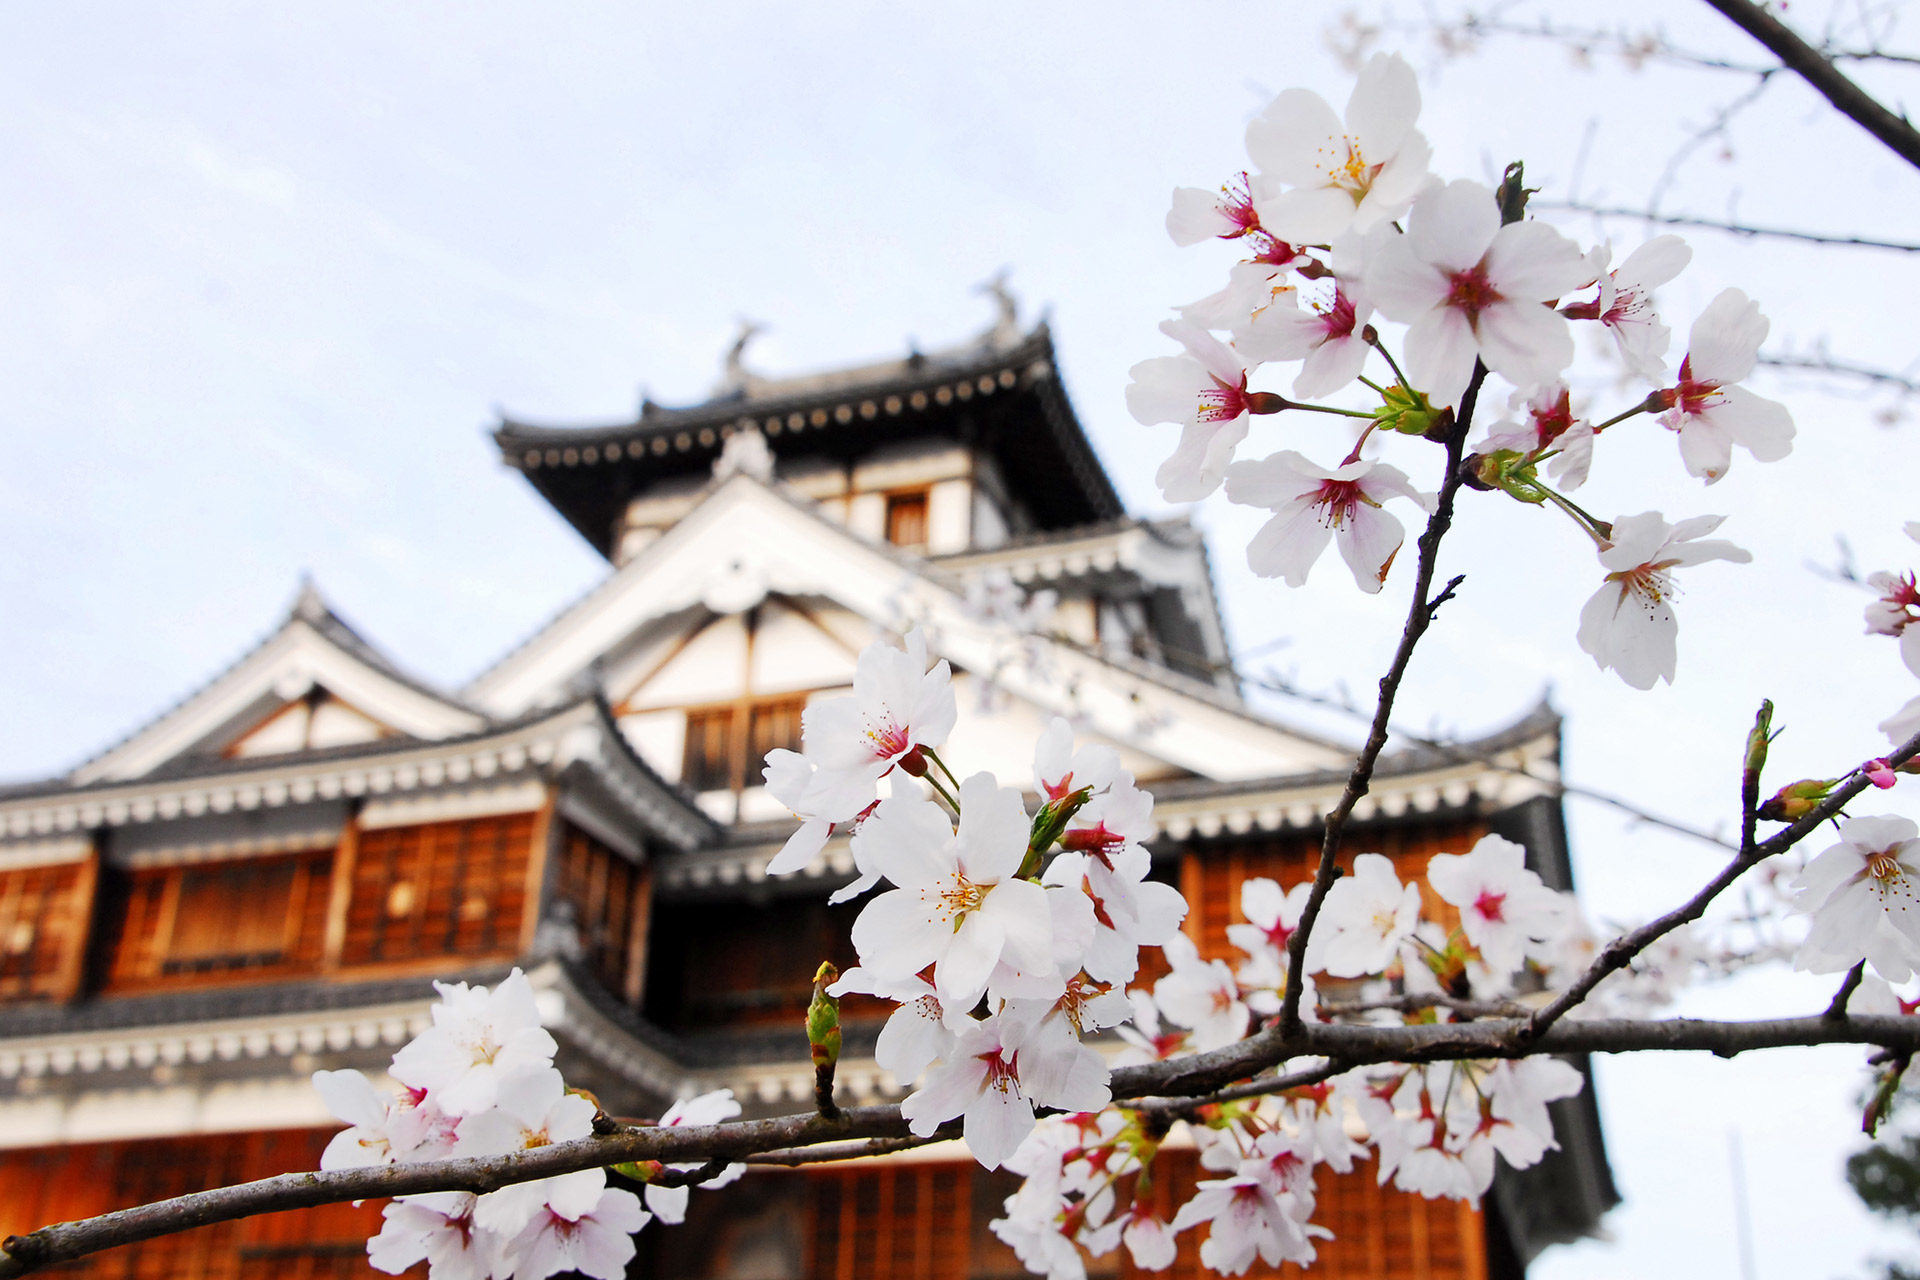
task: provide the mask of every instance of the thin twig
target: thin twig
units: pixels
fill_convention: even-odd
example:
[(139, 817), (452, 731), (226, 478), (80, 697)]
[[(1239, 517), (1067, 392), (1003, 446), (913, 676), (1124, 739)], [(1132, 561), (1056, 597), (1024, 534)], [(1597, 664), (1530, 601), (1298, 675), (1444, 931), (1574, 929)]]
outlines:
[[(1678, 927), (1700, 917), (1712, 900), (1759, 862), (1788, 849), (1844, 808), (1845, 804), (1871, 784), (1865, 774), (1856, 774), (1800, 819), (1764, 841), (1744, 840), (1744, 847), (1711, 881), (1682, 906), (1610, 942), (1577, 980), (1530, 1020), (1528, 1035), (1537, 1038), (1586, 998), (1602, 980), (1629, 964), (1647, 946)], [(1920, 753), (1920, 734), (1915, 735), (1885, 758), (1895, 766)]]
[(1204, 1108), (1228, 1102), (1269, 1095), (1318, 1084), (1352, 1069), (1354, 1063), (1341, 1059), (1330, 1059), (1321, 1065), (1277, 1076), (1261, 1076), (1244, 1083), (1213, 1091), (1202, 1098), (1146, 1097), (1126, 1104), (1128, 1108), (1162, 1120), (1191, 1119)]
[(1847, 1016), (1847, 1009), (1851, 998), (1863, 979), (1865, 962), (1862, 960), (1850, 969), (1823, 1016), (1830, 1020), (1844, 1020)]
[(1361, 797), (1367, 793), (1374, 766), (1387, 741), (1394, 700), (1417, 643), (1430, 624), (1435, 612), (1461, 582), (1457, 577), (1433, 598), (1428, 598), (1434, 580), (1439, 546), (1451, 524), (1455, 497), (1463, 483), (1461, 464), (1464, 439), (1470, 427), (1474, 406), (1487, 370), (1478, 360), (1445, 446), (1446, 465), (1433, 513), (1418, 541), (1418, 564), (1406, 622), (1392, 662), (1379, 682), (1380, 695), (1366, 743), (1357, 757), (1338, 802), (1326, 818), (1320, 856), (1314, 879), (1296, 929), (1288, 942), (1288, 971), (1279, 1022), (1281, 1034), (1290, 1036), (1301, 1027), (1299, 1007), (1302, 996), (1307, 944), (1323, 902), (1338, 872), (1337, 859), (1347, 821)]
[(1746, 0), (1705, 0), (1711, 6), (1774, 53), (1786, 67), (1797, 74), (1841, 112), (1915, 168), (1920, 168), (1920, 135), (1907, 120), (1888, 109), (1841, 72), (1831, 58), (1822, 54), (1761, 6)]
[(1329, 1003), (1323, 1001), (1318, 1006), (1319, 1011), (1331, 1017), (1376, 1011), (1390, 1011), (1405, 1014), (1419, 1013), (1430, 1009), (1443, 1008), (1467, 1018), (1510, 1018), (1532, 1016), (1530, 1007), (1509, 1000), (1488, 1001), (1449, 996), (1442, 993), (1406, 994), (1394, 997), (1367, 1001)]
[(1572, 199), (1556, 201), (1536, 200), (1529, 206), (1536, 209), (1583, 213), (1598, 217), (1619, 217), (1672, 226), (1683, 226), (1718, 231), (1739, 237), (1781, 239), (1829, 246), (1865, 248), (1911, 253), (1920, 252), (1920, 243), (1810, 232), (1784, 228), (1760, 226), (1688, 215), (1668, 214), (1645, 209), (1598, 205)]
[(1857, 379), (1878, 385), (1891, 386), (1908, 393), (1920, 392), (1920, 379), (1867, 366), (1840, 361), (1824, 356), (1798, 357), (1763, 353), (1757, 357), (1757, 364), (1779, 369), (1824, 374)]

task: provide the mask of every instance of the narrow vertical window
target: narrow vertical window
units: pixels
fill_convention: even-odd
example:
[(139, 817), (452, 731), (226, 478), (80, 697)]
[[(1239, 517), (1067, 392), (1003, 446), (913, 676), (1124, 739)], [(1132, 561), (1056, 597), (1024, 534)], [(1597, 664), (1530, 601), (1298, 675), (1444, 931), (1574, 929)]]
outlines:
[(684, 785), (695, 791), (724, 789), (733, 786), (731, 763), (734, 728), (734, 719), (732, 707), (688, 711), (681, 780)]
[(887, 495), (886, 534), (888, 542), (898, 546), (913, 548), (925, 547), (928, 540), (928, 495), (924, 489)]

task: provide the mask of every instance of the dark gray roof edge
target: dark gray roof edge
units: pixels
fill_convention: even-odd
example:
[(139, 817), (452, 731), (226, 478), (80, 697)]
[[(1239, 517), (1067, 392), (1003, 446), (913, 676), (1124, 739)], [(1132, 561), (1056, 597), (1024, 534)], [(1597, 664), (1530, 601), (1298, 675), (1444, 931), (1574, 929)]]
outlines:
[[(1416, 748), (1383, 755), (1373, 773), (1377, 777), (1409, 776), (1452, 765), (1473, 763), (1551, 732), (1554, 738), (1556, 759), (1562, 722), (1560, 714), (1544, 699), (1517, 720), (1479, 738), (1440, 748)], [(1335, 769), (1230, 781), (1196, 778), (1157, 783), (1151, 788), (1157, 798), (1167, 800), (1223, 796), (1305, 786), (1345, 780), (1347, 769)]]
[(502, 448), (595, 443), (729, 423), (741, 417), (807, 410), (826, 404), (930, 387), (963, 376), (975, 376), (1028, 364), (1039, 358), (1053, 365), (1053, 347), (1047, 323), (1043, 319), (1017, 343), (1005, 347), (985, 348), (965, 358), (942, 359), (931, 355), (908, 376), (881, 378), (868, 382), (816, 388), (753, 399), (737, 397), (717, 399), (679, 408), (661, 408), (628, 421), (574, 426), (537, 424), (502, 415), (500, 424), (492, 434), (497, 444)]
[[(305, 615), (298, 600), (280, 622), (211, 675), (195, 684), (187, 692), (111, 742), (93, 752), (60, 776), (64, 778), (125, 746), (181, 710), (298, 623), (304, 624), (355, 658), (418, 693), (484, 719), (490, 718), (451, 692), (443, 690), (404, 670), (345, 620), (328, 604), (322, 603), (318, 618)], [(0, 789), (0, 798), (5, 798), (14, 783)], [(38, 785), (38, 781), (32, 780), (22, 785)]]

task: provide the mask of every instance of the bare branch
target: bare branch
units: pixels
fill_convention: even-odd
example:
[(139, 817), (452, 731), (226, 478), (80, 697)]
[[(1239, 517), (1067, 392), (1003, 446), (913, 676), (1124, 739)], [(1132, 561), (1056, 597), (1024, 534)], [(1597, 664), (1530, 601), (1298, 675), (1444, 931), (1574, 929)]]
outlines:
[[(1845, 804), (1871, 784), (1863, 773), (1856, 774), (1800, 819), (1764, 841), (1743, 840), (1743, 849), (1706, 886), (1680, 907), (1610, 942), (1577, 980), (1531, 1019), (1529, 1036), (1539, 1036), (1585, 999), (1602, 980), (1623, 967), (1654, 941), (1682, 925), (1700, 917), (1712, 900), (1759, 862), (1788, 849), (1844, 808)], [(1920, 733), (1884, 758), (1897, 766), (1920, 752)]]
[(1831, 1020), (1838, 1020), (1846, 1018), (1849, 1001), (1863, 979), (1865, 960), (1855, 965), (1848, 973), (1823, 1016)]
[(1889, 110), (1840, 71), (1832, 59), (1810, 45), (1761, 6), (1746, 0), (1705, 0), (1709, 4), (1780, 58), (1784, 66), (1797, 74), (1839, 110), (1915, 168), (1920, 168), (1920, 135), (1906, 119)]
[(1289, 1034), (1301, 1028), (1299, 1008), (1303, 990), (1306, 948), (1322, 904), (1337, 874), (1337, 859), (1347, 821), (1360, 798), (1366, 794), (1374, 767), (1388, 739), (1393, 703), (1415, 648), (1441, 603), (1452, 595), (1460, 580), (1456, 578), (1431, 599), (1439, 546), (1451, 524), (1454, 500), (1463, 482), (1461, 471), (1463, 443), (1487, 369), (1478, 360), (1445, 445), (1446, 467), (1433, 514), (1418, 541), (1418, 564), (1406, 621), (1393, 660), (1379, 682), (1379, 700), (1366, 743), (1357, 757), (1339, 801), (1327, 816), (1318, 867), (1296, 929), (1288, 941), (1288, 971), (1279, 1024)]
[[(443, 1160), (329, 1172), (292, 1174), (191, 1194), (76, 1222), (58, 1224), (0, 1242), (0, 1280), (167, 1233), (261, 1213), (430, 1191), (463, 1190), (479, 1194), (526, 1181), (627, 1161), (729, 1162), (766, 1154), (768, 1163), (805, 1163), (898, 1149), (940, 1138), (914, 1139), (895, 1105), (843, 1109), (838, 1123), (812, 1113), (710, 1126), (663, 1126), (597, 1136), (497, 1157)], [(1116, 1100), (1152, 1099), (1141, 1108), (1195, 1106), (1315, 1083), (1341, 1070), (1376, 1063), (1524, 1057), (1528, 1055), (1692, 1050), (1727, 1056), (1758, 1049), (1840, 1043), (1874, 1044), (1896, 1053), (1920, 1052), (1920, 1018), (1883, 1016), (1834, 1019), (1819, 1016), (1748, 1022), (1603, 1020), (1569, 1021), (1532, 1036), (1526, 1019), (1389, 1027), (1303, 1024), (1292, 1039), (1272, 1029), (1229, 1048), (1198, 1056), (1117, 1069), (1111, 1079)], [(1328, 1057), (1328, 1064), (1265, 1080), (1248, 1079), (1290, 1058)], [(886, 1143), (848, 1143), (849, 1138), (879, 1139)]]
[(1804, 356), (1775, 355), (1764, 353), (1758, 356), (1757, 364), (1779, 369), (1831, 375), (1861, 380), (1873, 384), (1893, 387), (1909, 394), (1920, 392), (1920, 378), (1857, 364), (1836, 360), (1826, 355)]
[(1579, 200), (1535, 200), (1530, 207), (1538, 209), (1584, 213), (1598, 217), (1626, 217), (1667, 226), (1682, 226), (1712, 230), (1744, 238), (1774, 238), (1829, 246), (1865, 248), (1910, 253), (1920, 253), (1920, 243), (1810, 232), (1784, 228), (1759, 226), (1726, 220), (1662, 213), (1648, 209), (1635, 209), (1619, 206), (1603, 206)]

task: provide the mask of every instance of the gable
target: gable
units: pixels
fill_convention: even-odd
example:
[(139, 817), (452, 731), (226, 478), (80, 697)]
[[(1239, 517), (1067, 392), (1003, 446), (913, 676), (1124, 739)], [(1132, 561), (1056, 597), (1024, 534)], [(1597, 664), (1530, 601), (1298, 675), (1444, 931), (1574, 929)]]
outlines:
[(279, 629), (223, 673), (134, 734), (73, 771), (71, 782), (130, 781), (179, 759), (268, 755), (349, 745), (393, 737), (435, 740), (478, 731), (487, 725), (486, 717), (405, 677), (308, 592)]
[[(990, 677), (999, 695), (1027, 704), (1040, 716), (1067, 715), (1086, 736), (1127, 744), (1140, 754), (1143, 776), (1180, 772), (1221, 780), (1280, 776), (1339, 766), (1342, 749), (1255, 717), (1213, 686), (1144, 664), (1126, 664), (1051, 638), (1019, 633), (970, 609), (958, 580), (918, 557), (866, 541), (784, 494), (744, 475), (718, 483), (689, 515), (544, 630), (470, 685), (465, 694), (478, 706), (500, 717), (515, 715), (562, 696), (590, 669), (605, 678), (605, 655), (624, 652), (656, 622), (685, 609), (736, 617), (781, 596), (816, 616), (816, 630), (858, 650), (877, 632), (923, 627), (932, 651), (975, 677)], [(658, 763), (659, 744), (639, 749)], [(829, 625), (820, 620), (837, 611), (849, 616)], [(735, 674), (730, 688), (740, 691), (743, 677)]]

